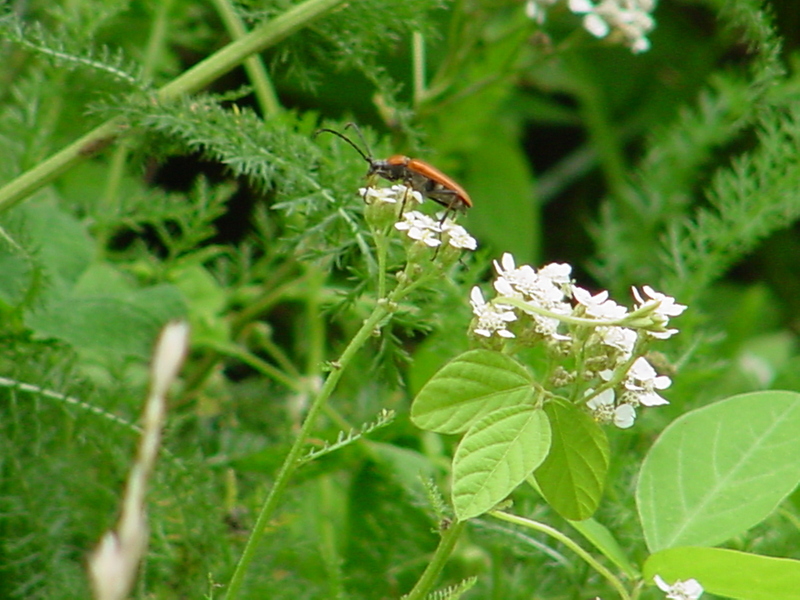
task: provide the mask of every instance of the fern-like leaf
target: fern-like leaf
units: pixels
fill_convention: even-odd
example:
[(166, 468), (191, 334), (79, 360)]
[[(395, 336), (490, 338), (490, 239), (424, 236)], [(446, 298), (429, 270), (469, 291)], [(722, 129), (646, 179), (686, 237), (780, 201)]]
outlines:
[(377, 430), (390, 424), (395, 419), (395, 412), (392, 410), (382, 409), (373, 422), (362, 424), (359, 429), (352, 429), (348, 432), (340, 431), (335, 442), (325, 442), (322, 448), (316, 449), (312, 449), (305, 455), (299, 459), (300, 464), (309, 462), (341, 449), (348, 445)]
[(33, 53), (43, 56), (59, 67), (65, 69), (85, 69), (99, 72), (109, 76), (118, 81), (144, 91), (150, 87), (142, 73), (142, 68), (133, 61), (129, 60), (121, 49), (115, 50), (103, 45), (98, 50), (83, 41), (79, 44), (72, 40), (66, 31), (50, 33), (38, 23), (25, 27), (19, 21), (9, 19), (0, 21), (0, 37), (8, 40)]
[(441, 590), (434, 591), (426, 596), (426, 600), (457, 600), (477, 583), (477, 577), (472, 576), (458, 583)]

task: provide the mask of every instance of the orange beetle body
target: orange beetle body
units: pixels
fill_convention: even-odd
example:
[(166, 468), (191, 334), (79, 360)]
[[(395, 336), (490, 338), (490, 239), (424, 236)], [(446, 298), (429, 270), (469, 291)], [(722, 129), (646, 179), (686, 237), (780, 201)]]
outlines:
[[(384, 160), (376, 160), (369, 154), (364, 153), (353, 141), (339, 132), (329, 129), (321, 129), (316, 132), (329, 132), (341, 138), (354, 147), (369, 165), (367, 176), (376, 175), (393, 182), (401, 181), (408, 187), (446, 207), (447, 211), (456, 210), (464, 210), (473, 206), (471, 199), (465, 190), (451, 178), (425, 161), (401, 155), (394, 155)], [(357, 127), (353, 124), (347, 124), (355, 128), (366, 148), (366, 143)]]
[(376, 160), (371, 160), (368, 175), (376, 174), (390, 181), (402, 181), (408, 186), (425, 196), (444, 206), (449, 210), (464, 210), (473, 206), (471, 199), (465, 190), (451, 178), (427, 162), (401, 155), (393, 155), (384, 161)]

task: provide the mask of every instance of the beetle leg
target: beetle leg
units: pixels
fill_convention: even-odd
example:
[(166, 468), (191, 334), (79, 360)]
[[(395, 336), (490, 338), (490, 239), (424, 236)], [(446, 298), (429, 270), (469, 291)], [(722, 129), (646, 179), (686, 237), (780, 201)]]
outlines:
[(409, 189), (414, 189), (412, 186), (412, 182), (409, 178), (403, 182), (405, 187), (403, 198), (400, 211), (398, 216), (398, 220), (402, 219), (404, 212), (408, 196)]

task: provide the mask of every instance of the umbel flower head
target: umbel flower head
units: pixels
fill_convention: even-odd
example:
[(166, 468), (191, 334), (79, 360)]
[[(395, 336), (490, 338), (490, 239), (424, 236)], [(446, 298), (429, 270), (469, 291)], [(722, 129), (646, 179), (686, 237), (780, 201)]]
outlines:
[(454, 264), (461, 258), (464, 250), (476, 250), (477, 242), (464, 227), (457, 225), (452, 218), (454, 211), (441, 212), (434, 218), (415, 209), (425, 201), (423, 195), (411, 188), (401, 184), (396, 184), (389, 187), (361, 187), (359, 191), (366, 205), (365, 218), (374, 236), (384, 239), (393, 231), (400, 232), (405, 243), (408, 265), (414, 265), (418, 272), (432, 272), (431, 267), (438, 269)]
[[(650, 48), (650, 42), (646, 36), (656, 26), (652, 14), (655, 8), (655, 0), (602, 0), (598, 1), (586, 0), (568, 0), (567, 4), (570, 11), (577, 15), (581, 15), (584, 29), (597, 38), (620, 42), (630, 48), (633, 53), (644, 52)], [(559, 0), (527, 0), (525, 9), (528, 16), (541, 24), (545, 21), (548, 8), (556, 4)]]
[(632, 289), (636, 305), (633, 312), (611, 299), (607, 290), (593, 294), (573, 283), (570, 264), (552, 263), (537, 270), (528, 265), (516, 266), (513, 256), (507, 253), (494, 264), (497, 276), (493, 284), (496, 296), (488, 301), (477, 286), (472, 289), (470, 300), (474, 316), (470, 332), (479, 340), (512, 341), (519, 347), (544, 344), (558, 368), (554, 373), (559, 382), (578, 382), (583, 387), (579, 397), (597, 421), (627, 428), (634, 424), (637, 408), (663, 405), (669, 402), (659, 394), (672, 383), (668, 376), (658, 374), (644, 356), (647, 344), (658, 339), (665, 339), (677, 333), (677, 329), (668, 327), (670, 318), (681, 314), (687, 307), (645, 285), (641, 291)]

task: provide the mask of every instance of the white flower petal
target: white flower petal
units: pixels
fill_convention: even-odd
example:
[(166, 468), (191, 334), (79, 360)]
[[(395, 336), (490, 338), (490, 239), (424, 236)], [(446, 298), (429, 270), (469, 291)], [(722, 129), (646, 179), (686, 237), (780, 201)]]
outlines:
[(588, 0), (569, 0), (568, 5), (570, 11), (576, 14), (582, 14), (586, 13), (591, 12), (595, 9), (593, 3)]
[(614, 404), (615, 395), (613, 389), (607, 389), (602, 392), (587, 402), (587, 407), (593, 410), (599, 409), (604, 406), (610, 406)]
[(583, 20), (583, 26), (589, 33), (598, 38), (603, 38), (608, 35), (610, 28), (608, 24), (598, 15), (594, 13), (590, 13), (585, 16)]
[(631, 405), (626, 403), (616, 407), (614, 414), (614, 424), (618, 427), (622, 429), (630, 428), (634, 424), (636, 415), (634, 407)]

